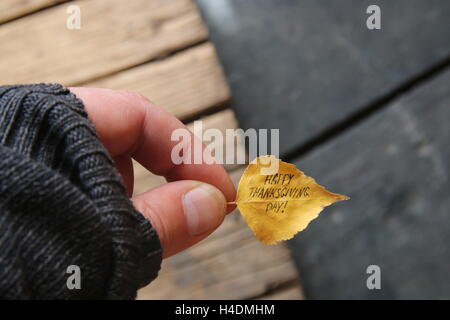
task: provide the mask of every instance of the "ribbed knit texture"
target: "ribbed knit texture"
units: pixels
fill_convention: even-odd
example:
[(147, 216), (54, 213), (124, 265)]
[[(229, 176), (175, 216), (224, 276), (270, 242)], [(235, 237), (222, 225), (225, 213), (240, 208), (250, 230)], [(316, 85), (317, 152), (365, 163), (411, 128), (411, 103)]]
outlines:
[[(101, 298), (112, 299), (135, 298), (137, 289), (147, 284), (156, 277), (161, 261), (161, 247), (155, 231), (147, 220), (134, 209), (126, 194), (121, 179), (108, 154), (98, 139), (94, 127), (87, 118), (82, 102), (62, 86), (55, 84), (0, 86), (0, 299), (52, 299)], [(69, 290), (66, 283), (70, 274), (66, 270), (72, 264), (81, 268), (81, 290)]]

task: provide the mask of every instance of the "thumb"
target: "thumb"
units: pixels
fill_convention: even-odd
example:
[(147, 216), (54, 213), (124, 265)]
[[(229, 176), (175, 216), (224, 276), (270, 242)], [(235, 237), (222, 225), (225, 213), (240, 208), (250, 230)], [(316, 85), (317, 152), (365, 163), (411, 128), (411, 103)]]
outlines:
[(215, 187), (211, 185), (197, 181), (189, 180), (183, 180), (165, 184), (137, 196), (132, 199), (135, 207), (150, 221), (157, 232), (163, 247), (163, 255), (166, 258), (193, 245), (206, 237), (219, 226), (222, 222), (226, 213), (226, 201), (224, 195)]

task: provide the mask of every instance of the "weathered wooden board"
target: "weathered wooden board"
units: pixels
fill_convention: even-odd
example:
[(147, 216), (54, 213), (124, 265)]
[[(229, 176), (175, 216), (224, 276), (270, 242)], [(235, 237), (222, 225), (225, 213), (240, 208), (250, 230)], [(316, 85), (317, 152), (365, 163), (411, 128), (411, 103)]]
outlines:
[(135, 195), (139, 194), (156, 187), (167, 182), (164, 177), (152, 174), (140, 164), (133, 159), (134, 178), (135, 176), (133, 194)]
[(45, 7), (65, 1), (66, 0), (6, 0), (2, 0), (0, 3), (0, 23), (31, 13), (39, 9), (45, 8)]
[[(265, 0), (225, 0), (221, 1), (197, 0), (204, 14), (212, 39), (216, 46), (233, 92), (233, 102), (242, 128), (280, 128), (280, 153), (290, 152), (332, 125), (347, 118), (351, 114), (450, 55), (450, 30), (449, 26), (450, 0), (338, 0), (334, 1), (322, 0), (277, 1)], [(370, 16), (365, 12), (369, 5), (379, 5), (381, 9), (381, 30), (367, 30), (366, 19)]]
[[(138, 163), (134, 161), (134, 173), (135, 179), (134, 194), (138, 194), (157, 186), (166, 182), (163, 177), (152, 174)], [(233, 112), (230, 108), (211, 115), (201, 118), (204, 129), (215, 128), (223, 132), (227, 129), (235, 129), (238, 125)], [(224, 145), (224, 153), (231, 151), (227, 149), (235, 148), (235, 153), (240, 147), (241, 152), (245, 152), (242, 145)], [(229, 170), (238, 167), (235, 165), (224, 165)], [(192, 123), (187, 126), (192, 132), (193, 128), (193, 125)]]
[(90, 87), (100, 87), (129, 90), (139, 92), (155, 103), (163, 107), (180, 119), (192, 116), (215, 106), (221, 105), (230, 98), (230, 90), (224, 76), (213, 46), (208, 43), (190, 49), (163, 60), (143, 65), (124, 71), (101, 80), (87, 83), (82, 85)]
[[(306, 297), (342, 299), (350, 298), (421, 299), (450, 299), (450, 279), (449, 275), (450, 257), (450, 196), (450, 125), (450, 69), (442, 74), (399, 99), (377, 114), (296, 162), (300, 168), (333, 191), (349, 195), (352, 199), (334, 205), (324, 212), (290, 243), (302, 273), (302, 282)], [(381, 269), (381, 290), (368, 290), (366, 286), (367, 275), (366, 268), (370, 265), (378, 265)]]
[[(193, 247), (164, 261), (160, 276), (150, 285), (139, 292), (139, 299), (246, 299), (261, 296), (273, 289), (288, 283), (297, 284), (297, 272), (287, 249), (283, 244), (268, 246), (259, 243), (243, 221), (239, 213), (235, 211), (227, 217), (221, 227), (207, 239)], [(243, 171), (243, 167), (231, 174), (233, 181), (237, 183)]]
[(90, 1), (79, 0), (70, 3), (81, 6), (81, 30), (69, 30), (66, 26), (67, 15), (65, 5), (58, 6), (3, 25), (0, 29), (0, 59), (2, 63), (0, 75), (0, 84), (32, 82), (57, 82), (67, 85), (77, 84), (114, 73), (207, 39), (207, 34), (196, 7), (191, 0), (132, 0), (128, 1), (118, 0), (102, 0)]
[(294, 284), (293, 286), (290, 286), (281, 290), (278, 290), (274, 292), (262, 297), (261, 300), (300, 300), (304, 299), (302, 292), (298, 284)]

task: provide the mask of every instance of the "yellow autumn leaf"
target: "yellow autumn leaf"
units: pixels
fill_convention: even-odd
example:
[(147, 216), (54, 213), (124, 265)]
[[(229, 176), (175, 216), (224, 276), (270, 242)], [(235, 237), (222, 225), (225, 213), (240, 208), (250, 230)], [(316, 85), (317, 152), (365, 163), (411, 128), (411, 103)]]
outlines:
[[(243, 217), (258, 239), (265, 244), (273, 244), (280, 241), (290, 239), (297, 233), (305, 229), (310, 222), (317, 217), (323, 208), (337, 201), (350, 199), (346, 196), (329, 192), (312, 178), (307, 176), (294, 165), (282, 161), (273, 156), (262, 156), (254, 160), (245, 170), (240, 180), (237, 193), (236, 203)], [(270, 174), (264, 171), (268, 163), (276, 164), (278, 169)]]

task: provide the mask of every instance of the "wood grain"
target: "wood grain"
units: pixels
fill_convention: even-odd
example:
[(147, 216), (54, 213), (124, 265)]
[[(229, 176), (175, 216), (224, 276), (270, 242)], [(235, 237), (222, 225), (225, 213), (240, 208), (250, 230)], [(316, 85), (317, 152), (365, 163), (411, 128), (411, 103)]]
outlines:
[(261, 300), (300, 300), (304, 299), (304, 297), (301, 288), (297, 285), (299, 284), (295, 284), (292, 286), (287, 287), (269, 294), (262, 297), (261, 296)]
[(207, 39), (207, 33), (197, 9), (191, 0), (128, 0), (102, 0), (90, 1), (81, 0), (72, 2), (71, 5), (79, 5), (81, 9), (81, 30), (69, 30), (66, 26), (67, 13), (65, 5), (58, 6), (6, 24), (0, 28), (0, 58), (2, 65), (0, 76), (0, 84), (32, 82), (57, 82), (67, 85), (74, 85), (117, 72)]
[(67, 0), (0, 0), (0, 23), (11, 20), (12, 19), (17, 18), (54, 4), (60, 3)]
[(98, 81), (90, 82), (83, 85), (91, 87), (102, 87), (114, 89), (124, 89), (139, 92), (180, 119), (184, 119), (215, 106), (221, 105), (230, 98), (230, 91), (212, 43), (205, 43), (160, 61), (147, 64), (130, 69)]

